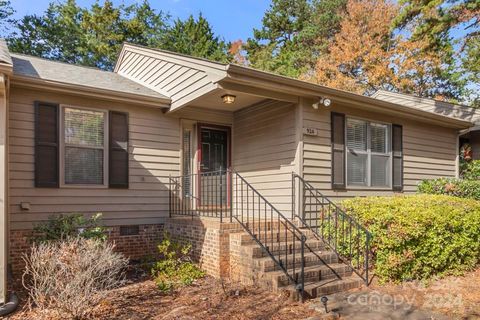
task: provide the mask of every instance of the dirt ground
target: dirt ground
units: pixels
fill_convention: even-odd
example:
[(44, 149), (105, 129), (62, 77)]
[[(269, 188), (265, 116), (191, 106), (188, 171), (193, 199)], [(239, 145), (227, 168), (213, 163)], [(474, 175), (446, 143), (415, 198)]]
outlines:
[[(192, 286), (180, 289), (172, 294), (162, 294), (150, 279), (139, 279), (121, 288), (112, 291), (104, 301), (94, 308), (88, 318), (104, 320), (111, 319), (119, 320), (126, 319), (235, 319), (306, 319), (319, 315), (311, 306), (319, 301), (310, 301), (303, 304), (290, 301), (283, 295), (270, 293), (258, 288), (252, 287), (245, 288), (234, 284), (223, 284), (218, 280), (208, 277), (199, 281)], [(415, 282), (402, 285), (385, 285), (381, 286), (375, 283), (368, 288), (362, 290), (384, 297), (391, 297), (383, 301), (402, 301), (413, 305), (415, 309), (428, 312), (435, 312), (446, 316), (450, 319), (480, 319), (480, 268), (475, 271), (468, 273), (461, 277), (448, 277), (444, 279), (432, 281), (427, 285)], [(8, 318), (12, 320), (29, 319), (54, 319), (51, 312), (39, 312), (35, 309), (31, 310), (25, 303), (25, 293), (19, 292), (23, 304), (17, 312)], [(348, 314), (340, 314), (341, 318), (348, 319)]]

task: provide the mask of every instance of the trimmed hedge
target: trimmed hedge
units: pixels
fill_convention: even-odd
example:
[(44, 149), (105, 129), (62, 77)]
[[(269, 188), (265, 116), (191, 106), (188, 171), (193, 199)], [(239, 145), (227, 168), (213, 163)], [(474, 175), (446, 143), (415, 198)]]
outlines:
[(448, 274), (459, 274), (476, 266), (480, 258), (480, 202), (469, 199), (464, 199), (443, 195), (413, 195), (411, 196), (379, 197), (357, 198), (343, 201), (343, 207), (369, 229), (373, 236), (371, 245), (374, 256), (375, 273), (382, 282), (392, 281), (396, 282), (417, 279), (427, 279), (433, 276), (440, 276)]
[(418, 186), (418, 192), (428, 194), (437, 194), (450, 195), (458, 197), (475, 199), (480, 201), (480, 180), (468, 180), (449, 178), (438, 178), (440, 179), (426, 180), (422, 181)]

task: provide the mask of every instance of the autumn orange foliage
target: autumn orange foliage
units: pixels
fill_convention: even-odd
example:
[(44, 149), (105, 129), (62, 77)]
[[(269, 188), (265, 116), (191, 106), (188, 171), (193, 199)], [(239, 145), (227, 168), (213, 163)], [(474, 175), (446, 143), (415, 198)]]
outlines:
[(422, 96), (424, 92), (435, 85), (431, 80), (439, 70), (440, 64), (440, 58), (433, 53), (422, 50), (427, 44), (420, 41), (412, 41), (403, 35), (392, 32), (391, 28), (392, 22), (399, 11), (399, 7), (391, 1), (385, 0), (348, 0), (347, 9), (341, 24), (341, 30), (336, 35), (334, 40), (329, 47), (329, 54), (321, 56), (317, 61), (316, 68), (311, 81), (324, 85), (361, 94), (373, 92), (378, 89), (400, 90), (407, 93), (413, 93)]

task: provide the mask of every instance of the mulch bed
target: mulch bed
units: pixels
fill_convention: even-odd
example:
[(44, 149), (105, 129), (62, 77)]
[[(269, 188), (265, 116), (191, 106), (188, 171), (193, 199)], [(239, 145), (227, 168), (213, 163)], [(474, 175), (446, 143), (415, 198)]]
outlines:
[[(255, 287), (243, 287), (231, 285), (224, 285), (218, 280), (207, 277), (190, 286), (182, 288), (170, 294), (165, 294), (159, 291), (153, 281), (146, 279), (137, 281), (112, 291), (107, 298), (94, 309), (88, 318), (104, 320), (111, 319), (127, 319), (131, 320), (144, 319), (276, 319), (305, 319), (312, 315), (314, 311), (310, 310), (300, 303), (289, 301), (288, 297), (278, 294), (274, 294)], [(53, 319), (52, 313), (47, 311), (40, 312), (25, 305), (8, 319), (16, 320), (25, 319)]]
[[(165, 294), (158, 290), (154, 282), (146, 277), (133, 277), (128, 285), (110, 292), (109, 296), (92, 310), (88, 318), (104, 320), (111, 319), (119, 320), (126, 319), (132, 320), (143, 319), (296, 319), (306, 319), (316, 314), (309, 306), (314, 301), (303, 304), (290, 301), (285, 295), (272, 293), (256, 287), (244, 287), (237, 284), (226, 284), (222, 285), (221, 281), (208, 277), (198, 281), (192, 286), (182, 288), (170, 294)], [(394, 297), (401, 295), (419, 309), (443, 314), (453, 319), (480, 319), (480, 268), (461, 277), (447, 277), (443, 279), (430, 281), (427, 286), (419, 282), (411, 282), (400, 285), (384, 285), (372, 284), (368, 290), (376, 291), (383, 295), (390, 295)], [(18, 311), (7, 318), (14, 320), (33, 319), (37, 320), (48, 319), (56, 320), (51, 311), (39, 312), (36, 308), (30, 309), (26, 303), (27, 297), (25, 292), (20, 290), (19, 294), (22, 304)]]

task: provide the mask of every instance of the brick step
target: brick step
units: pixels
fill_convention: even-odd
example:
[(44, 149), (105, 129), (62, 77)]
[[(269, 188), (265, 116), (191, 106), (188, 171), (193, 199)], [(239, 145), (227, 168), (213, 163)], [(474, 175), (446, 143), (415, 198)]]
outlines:
[[(268, 249), (271, 254), (281, 254), (285, 255), (285, 251), (288, 253), (287, 258), (288, 260), (288, 255), (293, 254), (300, 256), (301, 245), (301, 241), (290, 241), (286, 242), (278, 242), (268, 243), (262, 242)], [(265, 250), (256, 243), (250, 245), (242, 246), (251, 252), (250, 258), (255, 258), (268, 257), (269, 255)], [(305, 253), (309, 252), (308, 246), (312, 251), (325, 250), (326, 246), (323, 241), (315, 240), (307, 240), (305, 243)]]
[[(343, 263), (334, 263), (326, 265), (317, 265), (304, 268), (304, 279), (305, 283), (311, 283), (329, 279), (340, 279), (352, 276), (353, 271), (352, 268), (347, 265)], [(287, 286), (292, 284), (292, 283), (288, 276), (282, 271), (274, 271), (272, 272), (266, 273), (271, 276), (275, 287), (279, 288)], [(294, 279), (299, 279), (301, 276), (301, 268), (296, 268), (294, 274), (292, 269), (290, 269), (291, 275)]]
[[(270, 243), (273, 238), (273, 242), (280, 242), (285, 241), (285, 239), (289, 240), (298, 239), (298, 234), (293, 234), (292, 232), (288, 232), (275, 230), (273, 231), (268, 231), (265, 233), (256, 233), (255, 236), (260, 238), (261, 242), (266, 242)], [(249, 233), (245, 233), (241, 235), (241, 245), (248, 245), (255, 244), (256, 242)], [(302, 233), (309, 239), (315, 239), (315, 236), (312, 231), (308, 230), (302, 230)]]
[[(269, 230), (267, 231), (274, 230), (285, 230), (285, 223), (274, 220), (273, 222), (269, 221), (266, 224), (264, 220), (257, 221), (259, 220), (257, 219), (253, 220), (251, 216), (249, 220), (247, 220), (244, 216), (243, 224), (245, 224), (247, 228), (247, 229), (254, 230)], [(300, 228), (301, 224), (291, 221), (293, 225), (299, 228)], [(287, 225), (287, 229), (290, 229), (291, 227), (288, 223)]]
[[(329, 279), (307, 283), (305, 283), (304, 292), (306, 299), (309, 299), (331, 294), (342, 292), (356, 288), (360, 288), (364, 285), (364, 281), (359, 277), (355, 274), (353, 274), (347, 278), (339, 279)], [(297, 291), (294, 286), (290, 286), (287, 291), (289, 291), (291, 295), (294, 299), (298, 299)]]
[[(334, 264), (339, 262), (338, 257), (333, 251), (326, 250), (324, 251), (309, 252), (304, 254), (305, 267), (319, 266), (327, 264)], [(278, 270), (282, 269), (272, 260), (270, 256), (259, 258), (253, 260), (253, 263), (256, 268), (262, 272), (269, 272)], [(284, 265), (286, 260), (287, 269), (293, 269), (294, 264), (297, 269), (301, 266), (301, 257), (299, 254), (295, 254), (295, 260), (292, 254), (287, 256), (285, 260), (285, 256), (280, 257), (280, 259)]]

